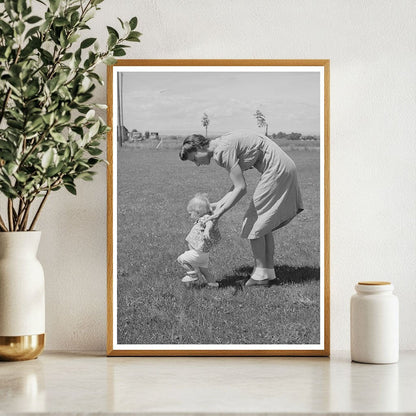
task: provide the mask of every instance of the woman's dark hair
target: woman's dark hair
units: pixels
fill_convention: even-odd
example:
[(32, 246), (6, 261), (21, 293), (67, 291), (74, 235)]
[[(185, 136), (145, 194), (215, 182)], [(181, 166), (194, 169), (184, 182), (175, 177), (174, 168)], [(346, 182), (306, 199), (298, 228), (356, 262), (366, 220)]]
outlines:
[(199, 150), (203, 149), (207, 147), (209, 143), (209, 139), (208, 139), (202, 135), (194, 134), (191, 135), (187, 137), (186, 137), (182, 145), (182, 147), (179, 153), (179, 155), (180, 159), (184, 161), (188, 159), (189, 152), (190, 153), (195, 152)]

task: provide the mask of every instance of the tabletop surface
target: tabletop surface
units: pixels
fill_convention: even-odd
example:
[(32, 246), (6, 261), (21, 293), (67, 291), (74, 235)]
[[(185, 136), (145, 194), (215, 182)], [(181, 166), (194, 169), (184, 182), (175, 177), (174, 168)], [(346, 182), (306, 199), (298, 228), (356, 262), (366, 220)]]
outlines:
[(325, 414), (360, 415), (375, 414), (416, 414), (416, 351), (401, 353), (399, 363), (387, 365), (371, 365), (351, 363), (348, 352), (336, 352), (329, 358), (312, 358), (252, 357), (242, 358), (208, 357), (204, 358), (174, 357), (117, 357), (107, 358), (101, 353), (89, 353), (45, 352), (36, 360), (21, 362), (0, 362), (0, 414), (35, 413), (96, 414), (127, 413), (140, 414), (185, 414), (189, 415), (240, 414), (250, 415)]

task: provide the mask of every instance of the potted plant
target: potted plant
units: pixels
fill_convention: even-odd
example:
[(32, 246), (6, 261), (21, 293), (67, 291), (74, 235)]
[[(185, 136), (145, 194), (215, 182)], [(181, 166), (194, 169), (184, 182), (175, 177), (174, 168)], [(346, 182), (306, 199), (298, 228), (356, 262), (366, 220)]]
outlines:
[(121, 31), (108, 26), (108, 40), (104, 50), (100, 50), (95, 37), (82, 36), (89, 31), (88, 23), (103, 0), (37, 0), (37, 9), (43, 12), (36, 15), (29, 0), (0, 0), (0, 359), (18, 360), (34, 358), (42, 351), (44, 343), (44, 285), (43, 270), (36, 257), (40, 234), (36, 229), (36, 223), (51, 192), (64, 189), (76, 195), (76, 179), (93, 180), (95, 165), (103, 161), (100, 146), (109, 128), (95, 112), (107, 106), (91, 102), (96, 84), (105, 84), (96, 71), (98, 63), (115, 64), (116, 57), (126, 55), (127, 42), (139, 42), (140, 33), (136, 31), (137, 21), (136, 16), (126, 22), (121, 21)]

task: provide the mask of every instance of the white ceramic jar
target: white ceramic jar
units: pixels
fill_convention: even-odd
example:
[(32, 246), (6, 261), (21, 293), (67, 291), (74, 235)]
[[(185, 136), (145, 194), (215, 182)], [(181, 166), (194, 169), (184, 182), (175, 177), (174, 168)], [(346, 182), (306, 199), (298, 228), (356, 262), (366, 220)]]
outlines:
[(364, 363), (383, 364), (396, 363), (399, 358), (399, 310), (398, 299), (393, 293), (394, 286), (389, 282), (359, 282), (355, 287), (357, 293), (352, 296), (350, 305), (351, 343), (351, 360)]

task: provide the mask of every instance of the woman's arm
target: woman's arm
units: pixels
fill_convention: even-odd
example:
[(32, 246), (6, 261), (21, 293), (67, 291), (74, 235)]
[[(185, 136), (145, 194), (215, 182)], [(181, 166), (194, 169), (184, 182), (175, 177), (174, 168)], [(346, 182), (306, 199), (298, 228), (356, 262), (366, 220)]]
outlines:
[(233, 185), (231, 189), (221, 200), (217, 202), (216, 207), (214, 213), (209, 219), (218, 219), (226, 212), (230, 209), (243, 197), (246, 192), (246, 182), (241, 168), (237, 163), (230, 171), (229, 175)]
[(228, 194), (229, 193), (234, 190), (234, 185), (231, 186), (233, 187), (231, 187), (226, 195), (218, 201), (210, 204), (212, 210), (215, 211), (217, 209), (221, 208), (223, 206)]

